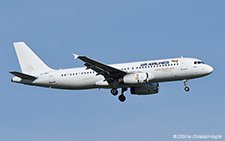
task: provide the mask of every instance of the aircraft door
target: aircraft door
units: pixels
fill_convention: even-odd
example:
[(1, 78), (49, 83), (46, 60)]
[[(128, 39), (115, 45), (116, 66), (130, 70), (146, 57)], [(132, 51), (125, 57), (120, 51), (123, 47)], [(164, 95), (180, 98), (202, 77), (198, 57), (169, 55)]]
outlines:
[(186, 59), (182, 57), (181, 60), (181, 70), (187, 70), (187, 59)]
[(56, 84), (55, 77), (55, 72), (49, 72), (49, 83), (52, 84)]

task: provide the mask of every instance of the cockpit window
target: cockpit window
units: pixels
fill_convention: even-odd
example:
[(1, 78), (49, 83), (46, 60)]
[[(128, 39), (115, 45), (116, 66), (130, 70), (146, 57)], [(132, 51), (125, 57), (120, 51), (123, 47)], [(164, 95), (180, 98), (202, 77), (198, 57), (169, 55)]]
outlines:
[(194, 61), (194, 64), (204, 64), (204, 62), (200, 61)]

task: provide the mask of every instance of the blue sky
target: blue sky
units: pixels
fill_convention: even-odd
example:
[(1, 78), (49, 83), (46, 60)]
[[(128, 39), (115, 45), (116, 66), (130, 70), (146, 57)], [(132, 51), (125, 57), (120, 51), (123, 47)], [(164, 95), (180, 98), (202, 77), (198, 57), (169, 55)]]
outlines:
[[(14, 0), (0, 2), (0, 18), (1, 70), (0, 119), (0, 141), (13, 141), (17, 140), (26, 141), (47, 141), (51, 140), (58, 141), (65, 140), (69, 141), (80, 140), (102, 140), (113, 141), (128, 140), (132, 141), (141, 140), (173, 140), (173, 134), (216, 134), (225, 135), (224, 109), (225, 105), (224, 85), (225, 19), (225, 0), (219, 0), (171, 0), (143, 0), (139, 1), (131, 0), (116, 0), (112, 1), (106, 0), (94, 0), (43, 1)], [(184, 92), (183, 82), (160, 83), (160, 93), (156, 95), (142, 96), (134, 96), (126, 92), (127, 99), (126, 103), (121, 103), (106, 90), (86, 90), (78, 91), (58, 90), (14, 84), (10, 82), (12, 75), (7, 71), (15, 70), (20, 71), (20, 69), (12, 43), (17, 41), (24, 41), (47, 64), (54, 69), (77, 67), (83, 66), (83, 62), (73, 59), (72, 53), (85, 55), (107, 64), (177, 57), (181, 56), (199, 58), (214, 68), (213, 74), (196, 80), (191, 80), (187, 83), (191, 89), (189, 93)]]

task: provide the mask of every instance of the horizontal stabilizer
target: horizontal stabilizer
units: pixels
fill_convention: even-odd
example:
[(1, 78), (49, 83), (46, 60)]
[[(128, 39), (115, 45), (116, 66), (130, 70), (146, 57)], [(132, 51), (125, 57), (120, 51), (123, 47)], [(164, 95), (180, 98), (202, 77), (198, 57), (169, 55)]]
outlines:
[(37, 77), (26, 74), (14, 71), (12, 72), (8, 72), (22, 79), (26, 79), (33, 80), (37, 79)]
[(15, 49), (19, 62), (22, 72), (22, 73), (31, 74), (35, 74), (41, 72), (47, 72), (51, 70), (52, 69), (48, 67), (34, 52), (23, 42), (15, 42), (14, 45)]

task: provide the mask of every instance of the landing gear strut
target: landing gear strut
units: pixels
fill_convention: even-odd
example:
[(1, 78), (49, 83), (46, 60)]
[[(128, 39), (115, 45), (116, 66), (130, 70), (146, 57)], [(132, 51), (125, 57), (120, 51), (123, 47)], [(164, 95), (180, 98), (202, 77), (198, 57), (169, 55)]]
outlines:
[(122, 94), (117, 98), (122, 102), (123, 102), (127, 99), (126, 98), (123, 93), (128, 90), (126, 89), (128, 88), (122, 88)]
[(112, 88), (111, 91), (112, 95), (116, 96), (118, 94), (118, 90), (116, 88)]
[(187, 85), (187, 79), (186, 79), (184, 80), (183, 80), (185, 87), (184, 89), (187, 93), (190, 89)]

